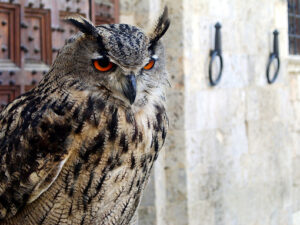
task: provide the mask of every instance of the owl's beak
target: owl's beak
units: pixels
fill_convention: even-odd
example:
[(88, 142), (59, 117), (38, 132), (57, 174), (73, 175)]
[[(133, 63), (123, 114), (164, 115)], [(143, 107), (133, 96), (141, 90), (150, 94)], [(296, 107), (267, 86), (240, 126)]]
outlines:
[(135, 100), (136, 96), (136, 79), (135, 75), (131, 74), (130, 75), (126, 75), (126, 83), (123, 87), (123, 92), (126, 98), (129, 100), (130, 104), (133, 104)]

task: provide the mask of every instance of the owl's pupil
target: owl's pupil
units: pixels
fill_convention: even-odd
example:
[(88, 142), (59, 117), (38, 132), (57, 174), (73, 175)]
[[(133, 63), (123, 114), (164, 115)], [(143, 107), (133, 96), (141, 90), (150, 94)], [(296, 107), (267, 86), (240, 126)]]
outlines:
[(109, 58), (105, 57), (104, 58), (98, 59), (98, 62), (101, 67), (105, 67), (109, 66), (110, 60), (109, 62)]

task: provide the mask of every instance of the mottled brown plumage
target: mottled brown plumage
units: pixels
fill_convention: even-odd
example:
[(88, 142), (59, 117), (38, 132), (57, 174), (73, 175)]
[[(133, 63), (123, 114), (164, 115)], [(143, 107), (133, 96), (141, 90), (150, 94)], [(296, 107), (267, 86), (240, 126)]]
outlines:
[[(67, 224), (129, 224), (132, 217), (139, 203), (142, 192), (147, 182), (152, 167), (164, 142), (167, 133), (168, 123), (165, 107), (164, 87), (167, 82), (167, 74), (165, 70), (164, 53), (160, 38), (168, 28), (169, 22), (166, 9), (153, 32), (147, 36), (137, 27), (126, 25), (107, 25), (95, 27), (88, 21), (81, 17), (67, 19), (82, 31), (69, 39), (61, 50), (49, 72), (36, 88), (18, 98), (6, 107), (0, 114), (0, 224), (44, 225)], [(106, 72), (97, 71), (92, 63), (96, 60), (103, 64), (108, 60), (114, 64), (111, 70)], [(155, 60), (155, 66), (149, 70), (142, 69), (151, 60)]]

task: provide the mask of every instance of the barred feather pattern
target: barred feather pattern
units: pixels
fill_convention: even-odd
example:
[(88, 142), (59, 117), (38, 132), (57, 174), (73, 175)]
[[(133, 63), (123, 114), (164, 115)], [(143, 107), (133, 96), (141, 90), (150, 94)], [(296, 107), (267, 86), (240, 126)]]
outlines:
[[(37, 224), (41, 225), (68, 224), (128, 224), (139, 203), (141, 195), (149, 176), (150, 171), (165, 140), (168, 124), (164, 101), (158, 102), (148, 102), (151, 112), (135, 112), (130, 108), (123, 107), (117, 99), (110, 99), (109, 94), (102, 90), (101, 95), (94, 95), (88, 92), (77, 81), (71, 81), (64, 84), (69, 91), (59, 88), (45, 78), (45, 82), (35, 89), (17, 99), (4, 110), (0, 116), (1, 129), (0, 134), (1, 161), (0, 176), (0, 210), (2, 219), (0, 224)], [(58, 165), (53, 170), (53, 163)]]

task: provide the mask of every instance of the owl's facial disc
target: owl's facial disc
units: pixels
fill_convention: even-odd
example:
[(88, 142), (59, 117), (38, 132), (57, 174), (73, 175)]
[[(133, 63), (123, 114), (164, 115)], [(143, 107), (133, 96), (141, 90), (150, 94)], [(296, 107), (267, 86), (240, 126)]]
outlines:
[[(132, 73), (128, 74), (130, 75), (121, 75), (125, 77), (125, 78), (121, 84), (121, 88), (124, 96), (127, 98), (131, 105), (132, 104), (133, 104), (135, 100), (136, 96), (137, 88), (136, 82), (136, 78), (134, 74)], [(93, 59), (92, 60), (93, 65), (96, 70), (103, 73), (109, 72), (114, 69), (117, 65), (110, 61), (110, 59), (106, 56), (98, 56), (97, 58)], [(107, 74), (108, 76), (110, 75), (108, 74)]]

